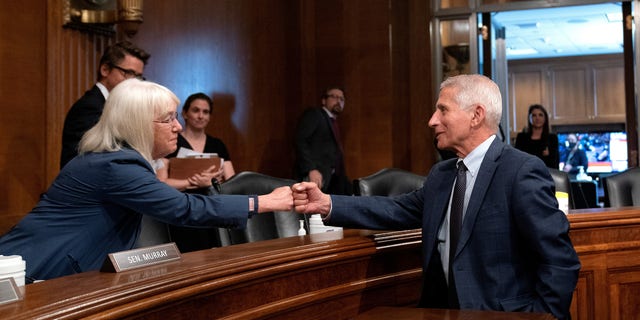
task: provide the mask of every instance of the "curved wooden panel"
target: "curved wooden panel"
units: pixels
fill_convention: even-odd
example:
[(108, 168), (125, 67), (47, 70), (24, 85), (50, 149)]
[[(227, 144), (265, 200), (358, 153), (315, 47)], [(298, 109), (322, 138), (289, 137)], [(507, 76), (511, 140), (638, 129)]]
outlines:
[(342, 319), (352, 317), (375, 306), (414, 306), (418, 300), (421, 282), (420, 231), (376, 234), (368, 231), (349, 230), (344, 232), (334, 232), (266, 241), (212, 249), (184, 254), (180, 261), (119, 273), (89, 272), (27, 285), (24, 300), (0, 307), (2, 317), (29, 318), (51, 318), (66, 319), (87, 317), (106, 318), (137, 318), (152, 319), (183, 318), (187, 315), (197, 318), (214, 316), (222, 319), (279, 318), (299, 319), (312, 314), (319, 319)]
[[(377, 232), (362, 230), (342, 231), (250, 243), (188, 253), (179, 261), (118, 273), (88, 272), (25, 286), (25, 300), (0, 306), (0, 315), (5, 319), (71, 319), (82, 318), (175, 319), (193, 318), (254, 319), (350, 319), (377, 306), (415, 306), (421, 288), (421, 231)], [(640, 208), (574, 209), (568, 216), (571, 226), (570, 235), (583, 265), (571, 308), (573, 319), (630, 319), (636, 317), (640, 300), (637, 294), (640, 283)]]

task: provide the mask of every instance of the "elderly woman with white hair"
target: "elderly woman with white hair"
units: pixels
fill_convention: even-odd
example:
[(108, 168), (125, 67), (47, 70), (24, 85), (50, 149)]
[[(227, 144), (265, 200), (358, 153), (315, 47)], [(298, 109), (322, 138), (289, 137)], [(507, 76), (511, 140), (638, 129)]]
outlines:
[(111, 91), (99, 122), (83, 136), (79, 148), (79, 155), (66, 165), (32, 211), (7, 233), (0, 238), (0, 255), (21, 255), (26, 262), (26, 279), (48, 279), (80, 272), (99, 269), (109, 253), (132, 249), (139, 235), (142, 216), (147, 215), (164, 222), (178, 225), (244, 228), (251, 215), (266, 212), (291, 210), (293, 202), (290, 187), (277, 188), (270, 194), (258, 196), (234, 195), (203, 196), (183, 193), (157, 179), (152, 163), (176, 150), (177, 136), (182, 127), (176, 119), (176, 110), (180, 100), (169, 90), (155, 83), (131, 79), (122, 82)]

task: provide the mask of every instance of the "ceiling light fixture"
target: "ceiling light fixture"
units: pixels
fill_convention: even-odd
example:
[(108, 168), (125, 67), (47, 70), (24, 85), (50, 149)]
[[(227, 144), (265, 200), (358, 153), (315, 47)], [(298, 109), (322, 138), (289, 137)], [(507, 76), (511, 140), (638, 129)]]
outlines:
[(139, 26), (143, 21), (143, 0), (63, 0), (63, 27), (68, 28), (97, 33), (111, 36), (116, 33), (114, 27), (117, 23), (118, 28), (128, 37), (132, 37), (137, 33)]

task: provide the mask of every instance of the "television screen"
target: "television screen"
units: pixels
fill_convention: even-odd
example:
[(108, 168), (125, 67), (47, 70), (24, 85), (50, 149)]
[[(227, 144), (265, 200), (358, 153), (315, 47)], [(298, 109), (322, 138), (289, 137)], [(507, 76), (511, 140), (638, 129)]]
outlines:
[(559, 169), (562, 170), (571, 152), (569, 137), (573, 134), (576, 138), (579, 149), (584, 150), (588, 163), (586, 173), (608, 173), (625, 171), (627, 168), (627, 141), (626, 132), (564, 132), (558, 134), (560, 164)]

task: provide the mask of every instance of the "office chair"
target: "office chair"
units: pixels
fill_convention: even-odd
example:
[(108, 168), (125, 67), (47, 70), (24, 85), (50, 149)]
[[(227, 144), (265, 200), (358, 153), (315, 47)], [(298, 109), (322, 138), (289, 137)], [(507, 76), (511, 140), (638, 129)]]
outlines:
[(568, 194), (569, 202), (569, 209), (575, 209), (576, 205), (573, 197), (571, 184), (570, 179), (568, 173), (554, 168), (549, 168), (549, 171), (554, 181), (556, 192), (565, 192)]
[[(226, 229), (226, 235), (222, 235), (221, 238), (223, 245), (227, 245), (279, 238), (297, 236), (301, 218), (298, 214), (291, 212), (269, 212), (256, 215), (247, 221), (247, 228), (243, 230), (231, 229)], [(249, 195), (253, 194), (260, 195), (267, 194), (273, 191), (277, 187), (293, 185), (296, 181), (288, 179), (274, 177), (250, 171), (245, 171), (237, 174), (230, 179), (221, 184), (221, 194)]]
[(167, 224), (147, 215), (143, 215), (141, 223), (141, 231), (139, 236), (134, 247), (138, 248), (162, 244), (171, 242), (168, 226)]
[(387, 196), (392, 196), (407, 193), (413, 191), (422, 187), (426, 178), (426, 177), (411, 172), (396, 168), (385, 168), (371, 175), (355, 179), (353, 184), (354, 188), (354, 195), (361, 196), (370, 196), (374, 195)]
[(603, 178), (605, 201), (605, 206), (609, 207), (613, 207), (636, 206), (640, 205), (640, 168), (632, 168), (625, 171)]

